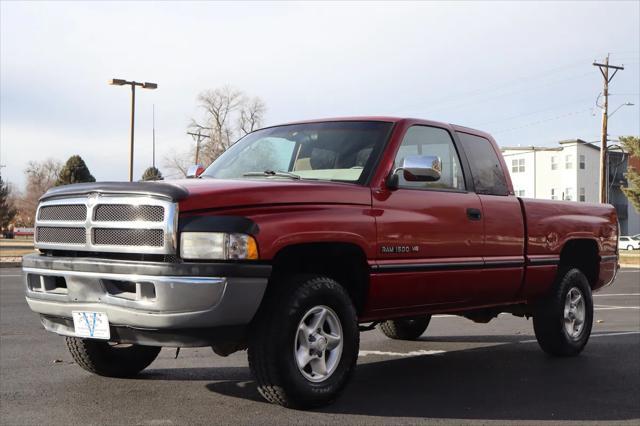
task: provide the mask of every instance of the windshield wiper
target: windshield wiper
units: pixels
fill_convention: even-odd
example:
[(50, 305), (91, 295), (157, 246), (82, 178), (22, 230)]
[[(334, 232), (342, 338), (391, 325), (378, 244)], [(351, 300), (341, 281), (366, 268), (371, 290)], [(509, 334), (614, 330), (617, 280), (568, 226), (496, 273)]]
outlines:
[(283, 177), (287, 177), (298, 180), (302, 178), (300, 176), (293, 173), (281, 171), (267, 170), (266, 170), (262, 172), (248, 172), (243, 174), (243, 176), (247, 177), (254, 176), (270, 176)]

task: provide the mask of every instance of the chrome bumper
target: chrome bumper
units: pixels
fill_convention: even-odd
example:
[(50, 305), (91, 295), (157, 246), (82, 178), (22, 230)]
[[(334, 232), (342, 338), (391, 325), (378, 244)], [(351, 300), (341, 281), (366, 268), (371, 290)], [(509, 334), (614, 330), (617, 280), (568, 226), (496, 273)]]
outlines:
[(266, 265), (211, 264), (175, 264), (148, 262), (113, 261), (87, 258), (54, 258), (37, 255), (25, 256), (23, 263), (27, 303), (33, 311), (42, 315), (45, 328), (62, 335), (75, 335), (69, 321), (56, 321), (51, 318), (70, 319), (73, 311), (97, 311), (106, 313), (112, 326), (149, 330), (178, 330), (245, 325), (250, 322), (259, 306), (266, 288), (270, 267)]

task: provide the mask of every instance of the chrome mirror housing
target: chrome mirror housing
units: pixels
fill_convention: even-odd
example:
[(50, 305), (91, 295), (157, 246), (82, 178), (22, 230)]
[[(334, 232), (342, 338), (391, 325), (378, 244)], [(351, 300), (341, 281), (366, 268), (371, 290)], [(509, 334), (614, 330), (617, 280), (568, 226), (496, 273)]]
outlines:
[(386, 183), (389, 189), (394, 190), (399, 187), (399, 177), (401, 172), (404, 179), (409, 182), (434, 182), (440, 180), (442, 171), (442, 162), (439, 156), (435, 156), (414, 155), (405, 157), (401, 166), (393, 171), (388, 178)]
[(408, 156), (404, 158), (402, 166), (396, 170), (396, 173), (402, 171), (405, 180), (410, 181), (431, 182), (440, 180), (442, 169), (442, 162), (439, 156), (426, 156), (416, 155), (414, 156)]

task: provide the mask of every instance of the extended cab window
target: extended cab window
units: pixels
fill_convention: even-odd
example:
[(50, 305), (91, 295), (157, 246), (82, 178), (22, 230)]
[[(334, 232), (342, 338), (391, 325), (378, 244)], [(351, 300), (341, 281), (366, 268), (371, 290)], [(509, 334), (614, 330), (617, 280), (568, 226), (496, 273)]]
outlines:
[(405, 159), (410, 156), (435, 156), (440, 159), (442, 167), (440, 180), (430, 182), (406, 181), (402, 175), (399, 176), (399, 187), (415, 189), (442, 189), (465, 190), (465, 185), (458, 155), (450, 135), (446, 130), (438, 128), (425, 126), (412, 126), (407, 131), (396, 155), (394, 163), (394, 170), (402, 166)]
[(476, 193), (480, 194), (499, 195), (508, 195), (509, 192), (504, 173), (497, 155), (490, 141), (482, 137), (471, 135), (466, 133), (458, 132), (458, 136), (469, 161)]

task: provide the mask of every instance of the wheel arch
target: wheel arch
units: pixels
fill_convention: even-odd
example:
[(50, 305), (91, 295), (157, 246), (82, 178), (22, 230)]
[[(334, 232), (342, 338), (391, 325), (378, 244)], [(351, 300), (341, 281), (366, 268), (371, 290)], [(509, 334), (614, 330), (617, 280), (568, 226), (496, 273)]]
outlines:
[(273, 268), (267, 291), (271, 290), (281, 282), (283, 277), (298, 274), (315, 274), (328, 276), (336, 281), (346, 289), (359, 315), (364, 309), (369, 287), (369, 268), (366, 255), (363, 249), (355, 243), (337, 242), (316, 242), (292, 244), (281, 248), (275, 255), (272, 262)]
[(563, 247), (560, 254), (559, 270), (569, 267), (575, 267), (581, 270), (587, 278), (592, 289), (596, 284), (598, 279), (600, 266), (599, 248), (596, 240), (584, 238), (586, 239), (572, 239), (566, 242)]

